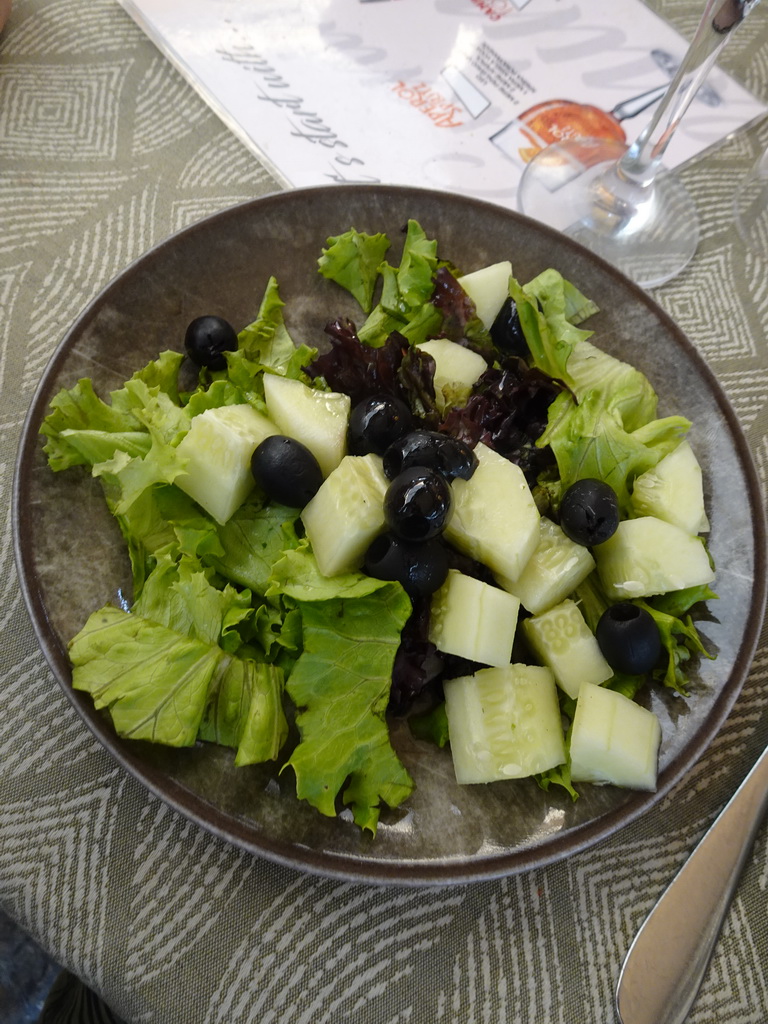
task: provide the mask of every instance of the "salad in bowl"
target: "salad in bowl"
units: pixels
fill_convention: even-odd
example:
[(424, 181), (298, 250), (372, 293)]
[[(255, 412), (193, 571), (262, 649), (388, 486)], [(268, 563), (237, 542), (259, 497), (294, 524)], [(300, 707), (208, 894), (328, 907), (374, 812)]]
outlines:
[(687, 695), (690, 666), (716, 655), (698, 633), (695, 617), (716, 594), (702, 469), (684, 415), (658, 415), (655, 387), (639, 369), (605, 350), (589, 326), (599, 304), (550, 266), (526, 281), (514, 275), (514, 254), (470, 272), (412, 217), (398, 239), (349, 227), (319, 240), (315, 272), (329, 296), (345, 294), (358, 312), (317, 323), (318, 343), (292, 334), (278, 276), (270, 278), (251, 323), (236, 326), (221, 312), (200, 312), (177, 339), (106, 395), (85, 376), (56, 394), (41, 427), (50, 470), (88, 472), (98, 481), (131, 560), (131, 591), (94, 609), (68, 642), (72, 685), (106, 710), (119, 737), (177, 748), (222, 747), (237, 767), (274, 763), (281, 779), (294, 778), (296, 797), (326, 817), (349, 816), (364, 833), (376, 834), (383, 808), (406, 807), (420, 780), (399, 757), (393, 722), (427, 748), (449, 750), (456, 783), (471, 789), (519, 780), (558, 803), (578, 801), (585, 788), (609, 785), (654, 792), (663, 727), (644, 699), (651, 687)]

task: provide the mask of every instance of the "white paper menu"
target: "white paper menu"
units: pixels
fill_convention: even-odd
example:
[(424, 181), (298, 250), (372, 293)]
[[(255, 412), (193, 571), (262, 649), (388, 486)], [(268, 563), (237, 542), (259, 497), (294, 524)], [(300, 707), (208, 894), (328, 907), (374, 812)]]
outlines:
[[(688, 42), (639, 0), (575, 0), (183, 0), (118, 0), (221, 117), (287, 187), (354, 182), (406, 184), (459, 192), (514, 208), (517, 185), (527, 160), (539, 147), (562, 136), (604, 133), (632, 141), (643, 127), (686, 50)], [(767, 107), (716, 67), (691, 105), (667, 152), (666, 165), (678, 166), (762, 115)]]

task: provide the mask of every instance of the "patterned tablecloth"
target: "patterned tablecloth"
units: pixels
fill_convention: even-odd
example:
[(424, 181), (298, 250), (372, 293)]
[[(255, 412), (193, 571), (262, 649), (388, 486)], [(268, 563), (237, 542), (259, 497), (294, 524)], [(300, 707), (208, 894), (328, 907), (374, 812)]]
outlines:
[[(768, 741), (767, 650), (760, 646), (747, 684), (722, 732), (690, 773), (652, 812), (597, 847), (548, 868), (493, 882), (422, 890), (352, 884), (305, 875), (253, 857), (199, 829), (143, 790), (92, 737), (54, 680), (37, 646), (18, 588), (12, 550), (10, 506), (14, 460), (23, 418), (47, 360), (75, 315), (113, 276), (154, 243), (205, 215), (277, 188), (268, 175), (152, 45), (114, 0), (17, 0), (0, 44), (0, 524), (0, 905), (56, 958), (95, 988), (125, 1021), (170, 1024), (260, 1022), (515, 1022), (537, 1024), (611, 1024), (614, 985), (622, 957), (644, 916)], [(768, 144), (768, 121), (727, 142), (683, 172), (703, 214), (702, 245), (690, 269), (655, 295), (695, 343), (728, 393), (748, 437), (763, 486), (768, 465), (768, 263), (745, 252), (731, 220), (731, 188)], [(768, 833), (762, 828), (691, 1021), (695, 1024), (765, 1024), (768, 1014)], [(721, 63), (764, 100), (768, 100), (768, 6), (762, 6), (733, 38)], [(690, 36), (699, 16), (702, 0), (655, 0), (652, 6)]]

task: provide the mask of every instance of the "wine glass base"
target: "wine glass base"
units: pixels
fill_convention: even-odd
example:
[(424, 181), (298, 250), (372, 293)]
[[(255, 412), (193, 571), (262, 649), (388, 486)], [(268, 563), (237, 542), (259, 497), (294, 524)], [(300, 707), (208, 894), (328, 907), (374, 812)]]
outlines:
[(628, 147), (614, 140), (578, 139), (552, 144), (542, 151), (527, 165), (518, 189), (518, 206), (521, 212), (561, 231), (606, 260), (642, 287), (658, 286), (676, 276), (688, 265), (696, 250), (699, 238), (699, 217), (693, 200), (678, 179), (663, 168), (649, 185), (641, 185), (616, 172), (616, 164)]

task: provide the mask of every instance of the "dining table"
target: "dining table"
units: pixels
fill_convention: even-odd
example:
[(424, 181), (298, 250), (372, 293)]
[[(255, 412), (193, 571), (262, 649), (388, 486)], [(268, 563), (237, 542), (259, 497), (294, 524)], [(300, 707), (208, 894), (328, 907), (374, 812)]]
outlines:
[[(84, 981), (126, 1024), (298, 1024), (353, 1020), (358, 1024), (613, 1024), (614, 992), (622, 960), (644, 919), (768, 743), (768, 650), (764, 628), (743, 687), (719, 733), (679, 781), (642, 815), (595, 844), (545, 865), (494, 877), (442, 885), (379, 883), (304, 870), (241, 847), (176, 810), (119, 764), (91, 732), (51, 672), (30, 621), (15, 563), (11, 507), (18, 446), (25, 417), (47, 363), (70, 326), (110, 281), (151, 247), (205, 217), (284, 189), (115, 0), (16, 0), (0, 40), (0, 908), (64, 968)], [(686, 164), (679, 171), (701, 214), (701, 239), (692, 262), (678, 277), (652, 290), (652, 298), (683, 331), (723, 387), (747, 440), (763, 496), (768, 468), (768, 253), (748, 250), (734, 224), (733, 191), (768, 145), (768, 119), (762, 117)], [(690, 1018), (691, 1024), (764, 1024), (768, 1017), (768, 831), (760, 828)], [(719, 65), (762, 102), (768, 103), (768, 4), (757, 7), (724, 50)], [(688, 37), (698, 22), (703, 0), (649, 0), (649, 6)]]

